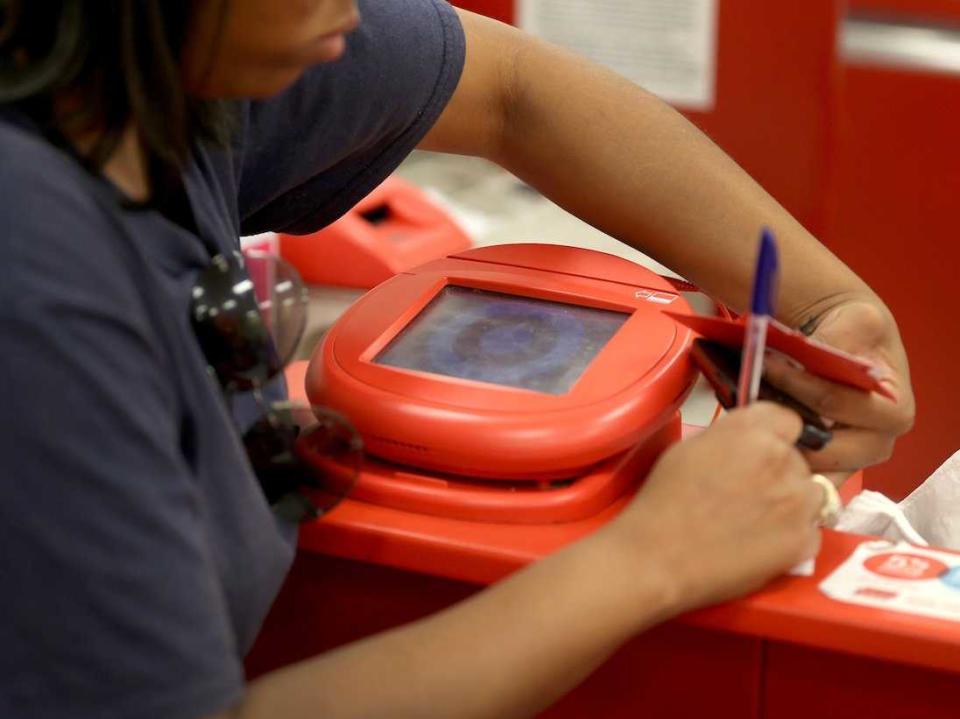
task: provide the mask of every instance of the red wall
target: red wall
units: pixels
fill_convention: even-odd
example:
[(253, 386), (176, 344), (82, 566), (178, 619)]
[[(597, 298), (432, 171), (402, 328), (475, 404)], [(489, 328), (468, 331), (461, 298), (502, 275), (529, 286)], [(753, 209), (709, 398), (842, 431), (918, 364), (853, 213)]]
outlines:
[[(834, 108), (836, 27), (839, 13), (835, 0), (805, 0), (801, 3), (771, 2), (767, 0), (726, 0), (719, 5), (717, 104), (711, 113), (687, 113), (690, 117), (781, 201), (810, 229), (819, 234), (824, 224), (823, 188), (826, 181), (829, 137), (829, 119)], [(513, 0), (454, 0), (454, 4), (510, 22), (513, 18)]]
[[(908, 352), (918, 407), (915, 430), (899, 442), (892, 461), (867, 473), (868, 484), (898, 496), (906, 493), (960, 447), (960, 320), (956, 315), (960, 254), (957, 226), (960, 197), (960, 76), (853, 64), (843, 68), (842, 94), (834, 162), (836, 193), (828, 210), (827, 243), (886, 300), (897, 316)], [(908, 1), (922, 10), (953, 8), (953, 16), (960, 25), (960, 3)], [(908, 6), (907, 0), (872, 0), (871, 7)]]

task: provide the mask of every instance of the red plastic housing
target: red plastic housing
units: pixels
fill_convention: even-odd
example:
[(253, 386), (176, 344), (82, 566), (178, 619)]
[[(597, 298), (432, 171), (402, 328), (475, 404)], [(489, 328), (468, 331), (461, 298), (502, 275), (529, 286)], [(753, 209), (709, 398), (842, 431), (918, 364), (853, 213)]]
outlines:
[[(305, 384), (311, 403), (332, 407), (349, 417), (359, 430), (370, 453), (395, 463), (435, 472), (503, 480), (546, 480), (575, 476), (647, 439), (675, 416), (696, 375), (687, 353), (693, 334), (664, 315), (664, 308), (689, 309), (684, 299), (661, 277), (624, 259), (589, 250), (551, 245), (524, 244), (486, 247), (437, 261), (391, 279), (360, 299), (335, 324), (313, 356)], [(629, 317), (590, 362), (570, 392), (553, 394), (381, 365), (373, 359), (447, 286), (469, 287), (511, 295), (629, 313)]]
[(469, 248), (472, 241), (459, 225), (418, 187), (397, 177), (391, 177), (337, 221), (318, 232), (302, 236), (280, 234), (280, 250), (283, 257), (296, 267), (306, 281), (313, 284), (371, 288), (396, 274), (438, 258)]

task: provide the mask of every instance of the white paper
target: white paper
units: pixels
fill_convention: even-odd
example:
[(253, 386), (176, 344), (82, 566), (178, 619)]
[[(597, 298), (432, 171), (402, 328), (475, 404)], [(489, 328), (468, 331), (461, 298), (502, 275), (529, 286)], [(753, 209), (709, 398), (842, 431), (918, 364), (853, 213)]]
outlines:
[(240, 240), (241, 249), (245, 250), (250, 249), (255, 249), (268, 254), (279, 254), (279, 238), (277, 234), (272, 232), (269, 232), (251, 236), (241, 237)]
[(949, 459), (912, 493), (900, 503), (900, 507), (912, 526), (931, 544), (944, 547), (960, 549), (960, 451)]
[(857, 534), (874, 535), (893, 542), (905, 542), (921, 546), (927, 546), (928, 542), (916, 529), (904, 513), (901, 507), (884, 495), (874, 491), (866, 490), (854, 497), (838, 517), (832, 528), (837, 530)]
[(547, 40), (575, 51), (614, 70), (670, 103), (688, 109), (707, 111), (714, 106), (716, 77), (717, 0), (518, 0), (518, 19), (522, 28)]
[(960, 555), (899, 543), (880, 541), (868, 541), (859, 545), (855, 551), (820, 584), (820, 589), (828, 596), (837, 601), (960, 622)]

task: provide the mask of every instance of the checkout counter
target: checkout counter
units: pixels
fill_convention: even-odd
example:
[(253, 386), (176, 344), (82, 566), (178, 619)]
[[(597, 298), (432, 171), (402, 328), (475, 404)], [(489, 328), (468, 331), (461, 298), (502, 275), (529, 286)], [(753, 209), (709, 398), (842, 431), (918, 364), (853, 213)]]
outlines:
[[(246, 664), (250, 677), (438, 611), (594, 530), (616, 514), (661, 449), (692, 429), (681, 427), (678, 409), (690, 386), (693, 372), (686, 355), (692, 332), (663, 316), (663, 308), (683, 309), (684, 299), (667, 281), (622, 259), (558, 246), (511, 246), (472, 251), (434, 262), (389, 281), (356, 303), (327, 335), (310, 367), (298, 362), (288, 373), (291, 391), (347, 411), (378, 456), (366, 463), (352, 495), (328, 515), (301, 528), (299, 557)], [(813, 576), (785, 576), (753, 596), (683, 616), (630, 641), (590, 678), (542, 716), (549, 717), (796, 717), (947, 718), (960, 714), (955, 688), (960, 685), (960, 622), (840, 601), (825, 594), (820, 585), (868, 538), (826, 531)], [(533, 352), (531, 374), (513, 374), (495, 360), (480, 369), (447, 352), (466, 343), (469, 356), (505, 353), (519, 337)], [(903, 560), (921, 565), (918, 581), (937, 561), (887, 552), (877, 575), (893, 576)], [(597, 426), (610, 441), (608, 458), (589, 455)], [(578, 361), (573, 373), (561, 371), (556, 346)], [(540, 346), (529, 333), (532, 325), (554, 336)], [(452, 467), (472, 461), (470, 480), (454, 475)], [(499, 432), (508, 412), (513, 435)], [(537, 440), (511, 444), (513, 436)], [(461, 414), (455, 409), (486, 403)]]

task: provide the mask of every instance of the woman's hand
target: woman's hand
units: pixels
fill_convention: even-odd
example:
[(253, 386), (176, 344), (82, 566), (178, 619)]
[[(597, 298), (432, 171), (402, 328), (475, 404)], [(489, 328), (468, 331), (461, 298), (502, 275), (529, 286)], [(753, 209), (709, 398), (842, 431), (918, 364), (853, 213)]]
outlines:
[[(661, 458), (632, 504), (607, 529), (620, 535), (621, 545), (638, 556), (638, 565), (648, 565), (652, 556), (659, 560), (658, 578), (666, 577), (672, 590), (671, 607), (676, 613), (748, 593), (796, 564), (815, 555), (820, 545), (816, 520), (824, 499), (823, 489), (811, 481), (810, 467), (794, 446), (802, 427), (800, 417), (779, 406), (763, 402), (730, 413), (699, 435), (672, 447)], [(653, 577), (636, 577), (637, 583), (652, 581)]]
[(831, 478), (838, 483), (853, 471), (885, 461), (891, 455), (896, 439), (912, 427), (915, 409), (907, 359), (896, 325), (889, 313), (871, 301), (859, 300), (840, 304), (823, 314), (811, 335), (819, 341), (871, 361), (888, 374), (883, 382), (890, 391), (892, 398), (839, 385), (811, 375), (780, 357), (768, 357), (765, 367), (766, 379), (825, 418), (835, 422), (833, 439), (824, 450), (806, 454), (813, 470), (832, 473)]

